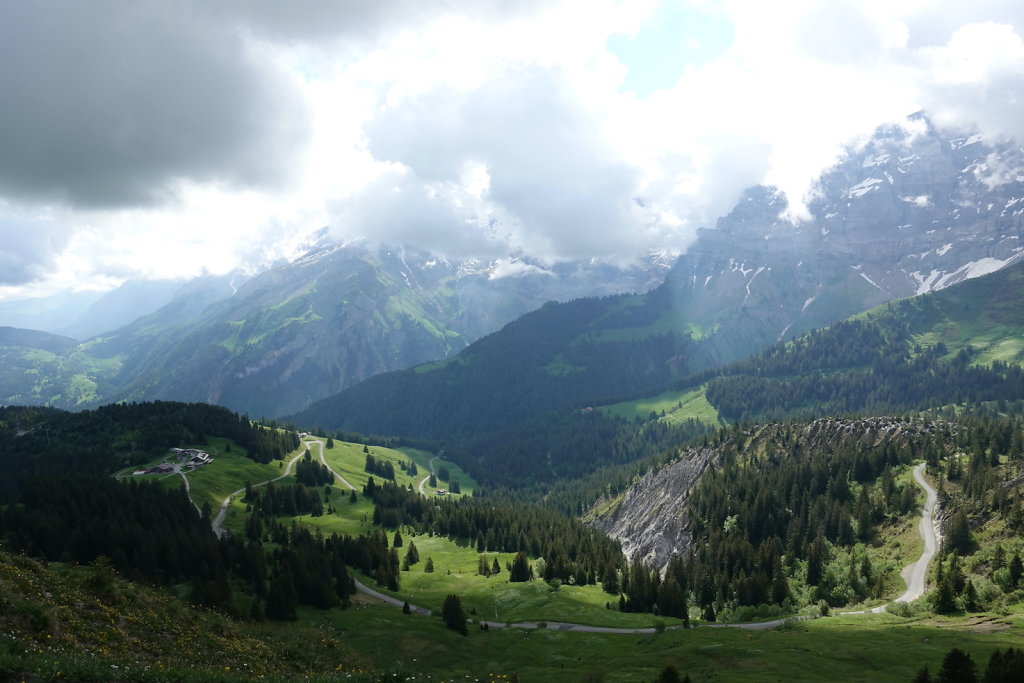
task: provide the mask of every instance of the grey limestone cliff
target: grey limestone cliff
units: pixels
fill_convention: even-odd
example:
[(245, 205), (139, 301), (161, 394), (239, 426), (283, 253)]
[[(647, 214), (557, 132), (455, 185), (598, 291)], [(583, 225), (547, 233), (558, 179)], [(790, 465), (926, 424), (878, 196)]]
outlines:
[(626, 491), (611, 508), (594, 519), (593, 524), (621, 543), (625, 553), (631, 560), (639, 559), (652, 566), (663, 568), (673, 554), (684, 552), (690, 547), (692, 540), (688, 527), (687, 504), (690, 491), (718, 455), (714, 449), (706, 447), (689, 453), (667, 465), (649, 471)]

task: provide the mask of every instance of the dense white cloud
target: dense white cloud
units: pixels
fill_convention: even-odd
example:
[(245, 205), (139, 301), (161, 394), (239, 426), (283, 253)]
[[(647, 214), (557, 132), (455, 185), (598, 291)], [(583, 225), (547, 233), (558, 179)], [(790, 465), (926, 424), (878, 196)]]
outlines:
[[(1024, 9), (1010, 0), (791, 0), (784, 8), (757, 0), (538, 0), (424, 3), (417, 0), (360, 0), (348, 2), (110, 0), (70, 3), (5, 3), (0, 12), (0, 269), (0, 298), (60, 287), (110, 284), (124, 278), (185, 276), (268, 262), (295, 252), (311, 232), (327, 223), (338, 238), (410, 244), (448, 255), (529, 256), (535, 263), (590, 256), (627, 259), (653, 248), (685, 249), (698, 227), (711, 227), (752, 183), (776, 183), (791, 196), (795, 212), (816, 175), (874, 127), (925, 107), (938, 122), (1024, 138), (1019, 102), (1024, 92)], [(673, 45), (674, 31), (687, 49)]]
[(966, 25), (954, 32), (946, 45), (922, 50), (922, 59), (933, 77), (927, 85), (924, 95), (926, 109), (933, 111), (938, 122), (953, 125), (975, 124), (990, 132), (1024, 139), (1024, 118), (1021, 113), (1024, 102), (1024, 44), (1019, 33), (1011, 25), (989, 22)]
[(467, 164), (481, 164), (487, 171), (487, 184), (483, 197), (505, 216), (494, 228), (508, 233), (513, 247), (539, 252), (543, 256), (568, 258), (606, 253), (636, 252), (646, 246), (637, 240), (634, 196), (640, 181), (639, 170), (622, 161), (603, 138), (596, 119), (573, 95), (564, 75), (557, 70), (532, 68), (513, 71), (464, 93), (442, 88), (390, 107), (367, 126), (370, 152), (378, 159), (403, 163), (421, 179), (434, 183), (456, 183)]

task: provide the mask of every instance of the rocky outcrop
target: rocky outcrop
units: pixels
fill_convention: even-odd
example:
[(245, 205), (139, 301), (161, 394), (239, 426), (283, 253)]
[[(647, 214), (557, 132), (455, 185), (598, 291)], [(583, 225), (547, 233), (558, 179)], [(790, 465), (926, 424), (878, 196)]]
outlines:
[(692, 541), (688, 523), (688, 494), (717, 456), (717, 452), (709, 447), (688, 453), (667, 465), (650, 471), (628, 489), (608, 511), (594, 518), (592, 524), (620, 542), (626, 555), (632, 560), (639, 559), (652, 566), (663, 568), (673, 554), (686, 553)]

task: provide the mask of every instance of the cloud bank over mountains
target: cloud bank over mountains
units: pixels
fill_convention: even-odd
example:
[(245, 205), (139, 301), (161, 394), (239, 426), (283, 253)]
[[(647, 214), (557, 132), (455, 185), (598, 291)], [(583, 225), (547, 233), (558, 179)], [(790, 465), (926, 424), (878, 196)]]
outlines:
[(110, 286), (127, 277), (173, 277), (262, 265), (300, 252), (307, 237), (326, 224), (337, 238), (413, 245), (454, 257), (523, 255), (541, 262), (590, 257), (626, 260), (652, 249), (684, 250), (699, 227), (712, 227), (750, 184), (775, 183), (787, 192), (796, 213), (815, 176), (838, 159), (845, 145), (867, 136), (876, 126), (925, 108), (939, 125), (977, 125), (984, 135), (1024, 138), (1019, 102), (1024, 93), (1024, 9), (1012, 2), (841, 1), (793, 0), (785, 9), (752, 0), (580, 0), (458, 3), (405, 0), (345, 2), (108, 0), (71, 4), (45, 0), (0, 8), (0, 205), (0, 299), (66, 288)]

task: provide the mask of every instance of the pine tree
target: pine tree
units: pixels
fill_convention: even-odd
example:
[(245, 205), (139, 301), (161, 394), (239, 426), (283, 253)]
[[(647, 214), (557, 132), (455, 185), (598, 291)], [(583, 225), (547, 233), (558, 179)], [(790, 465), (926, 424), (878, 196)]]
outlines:
[(936, 586), (929, 597), (929, 599), (935, 612), (942, 614), (950, 613), (956, 611), (957, 607), (955, 599), (955, 595), (950, 581), (948, 575), (937, 582)]
[(935, 679), (936, 683), (978, 683), (978, 678), (976, 666), (970, 654), (958, 648), (952, 648), (943, 658), (942, 666), (937, 674)]
[(441, 616), (444, 621), (447, 628), (454, 630), (464, 635), (468, 635), (467, 618), (458, 596), (454, 594), (448, 594), (443, 603)]
[(1005, 549), (1001, 544), (997, 544), (992, 561), (992, 570), (994, 571), (1007, 566)]
[(410, 566), (419, 562), (420, 558), (419, 554), (414, 542), (411, 540), (404, 557), (406, 564)]
[(290, 572), (281, 570), (271, 583), (266, 602), (265, 613), (267, 618), (280, 621), (297, 621), (296, 607), (298, 602), (297, 593)]
[(654, 683), (682, 683), (682, 679), (678, 671), (675, 666), (670, 664), (663, 669), (662, 670), (654, 681)]
[(973, 580), (968, 580), (963, 594), (964, 598), (964, 606), (966, 611), (971, 612), (978, 611), (978, 595)]
[(661, 614), (666, 616), (678, 618), (683, 618), (687, 611), (686, 598), (679, 584), (673, 576), (668, 576), (662, 584), (659, 591), (657, 601), (657, 605)]
[(965, 512), (960, 508), (953, 516), (950, 521), (946, 541), (946, 546), (949, 552), (954, 552), (962, 556), (969, 554), (973, 545), (973, 541), (971, 533), (970, 525)]
[(510, 568), (509, 579), (510, 582), (528, 582), (531, 578), (531, 571), (529, 563), (525, 553), (520, 550), (515, 557)]
[(1017, 588), (1021, 578), (1024, 573), (1024, 563), (1021, 559), (1019, 553), (1015, 553), (1008, 566), (1012, 588)]
[(618, 575), (616, 565), (610, 560), (605, 566), (604, 572), (602, 578), (602, 587), (605, 592), (612, 595), (618, 594), (619, 590)]

